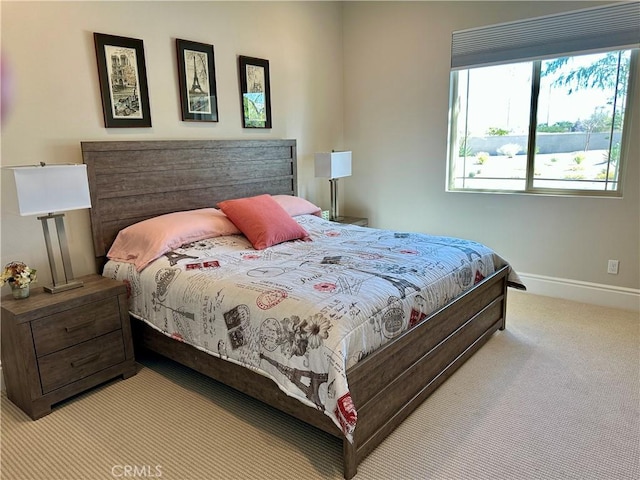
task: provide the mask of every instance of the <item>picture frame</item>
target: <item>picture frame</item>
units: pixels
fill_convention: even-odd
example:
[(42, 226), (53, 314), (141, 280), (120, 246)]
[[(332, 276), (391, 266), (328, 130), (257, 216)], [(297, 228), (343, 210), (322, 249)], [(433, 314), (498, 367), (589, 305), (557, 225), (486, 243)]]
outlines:
[(105, 127), (112, 128), (151, 127), (151, 120), (143, 40), (99, 33), (94, 32), (94, 39), (98, 68), (98, 72), (104, 117)]
[(239, 56), (240, 95), (243, 124), (243, 128), (272, 128), (271, 111), (270, 84), (270, 79), (269, 64), (268, 60), (245, 56)]
[(214, 46), (206, 44), (176, 38), (176, 45), (178, 64), (179, 86), (183, 121), (195, 121), (218, 122), (217, 94), (215, 72)]

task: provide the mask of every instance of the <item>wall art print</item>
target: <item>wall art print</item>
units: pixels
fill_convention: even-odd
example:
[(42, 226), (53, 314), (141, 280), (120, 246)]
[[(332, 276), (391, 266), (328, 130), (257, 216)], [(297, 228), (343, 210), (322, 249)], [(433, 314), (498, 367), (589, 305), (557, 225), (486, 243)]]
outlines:
[(239, 56), (239, 70), (241, 93), (241, 102), (244, 128), (271, 128), (271, 106), (270, 91), (269, 64), (268, 60), (244, 56)]
[(176, 39), (180, 95), (183, 121), (197, 121), (218, 122), (218, 115), (214, 55), (214, 46), (180, 39)]
[(94, 33), (94, 38), (98, 67), (98, 71), (104, 115), (105, 127), (151, 127), (151, 119), (143, 44), (142, 40), (98, 33)]

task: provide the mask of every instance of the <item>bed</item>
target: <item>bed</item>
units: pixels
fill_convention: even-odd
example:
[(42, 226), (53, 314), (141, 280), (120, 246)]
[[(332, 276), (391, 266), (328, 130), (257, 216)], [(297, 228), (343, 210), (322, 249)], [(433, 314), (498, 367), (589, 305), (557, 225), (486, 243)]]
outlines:
[[(122, 141), (81, 143), (83, 160), (87, 164), (92, 202), (91, 221), (97, 268), (107, 276), (127, 281), (131, 292), (130, 307), (135, 346), (161, 354), (258, 399), (343, 440), (344, 478), (352, 479), (360, 461), (387, 437), (404, 419), (497, 331), (505, 328), (507, 286), (523, 287), (508, 264), (485, 246), (456, 238), (453, 247), (442, 238), (331, 223), (309, 212), (293, 217), (308, 236), (256, 251), (241, 232), (183, 244), (138, 270), (128, 263), (107, 261), (106, 255), (121, 231), (140, 222), (179, 212), (213, 208), (221, 202), (252, 197), (297, 198), (296, 140), (194, 140), (190, 141)], [(424, 271), (440, 269), (426, 255), (441, 249), (463, 255), (440, 263), (455, 263), (449, 283), (460, 291), (430, 291), (416, 282)], [(169, 305), (156, 289), (177, 279), (198, 278), (199, 284), (222, 285), (223, 280), (233, 283), (240, 297), (224, 304), (231, 290), (206, 291), (185, 283), (178, 295), (181, 305)], [(372, 342), (364, 334), (344, 335), (342, 318), (361, 322), (357, 328), (373, 332)], [(165, 309), (164, 323), (152, 324), (153, 309)], [(144, 292), (144, 277), (154, 277), (156, 292)], [(216, 338), (207, 311), (222, 322)], [(307, 300), (293, 287), (296, 282), (305, 286), (312, 296)], [(335, 336), (337, 353), (316, 354), (327, 349)], [(343, 251), (333, 252), (334, 237), (339, 237)], [(204, 270), (212, 270), (215, 281), (205, 279)], [(273, 313), (288, 304), (286, 316)], [(200, 303), (207, 298), (205, 307), (188, 306), (189, 302)], [(324, 361), (330, 373), (315, 367)], [(250, 316), (259, 326), (248, 328)], [(352, 351), (345, 346), (364, 342)], [(246, 304), (259, 307), (250, 314)], [(226, 268), (232, 263), (242, 274)], [(252, 344), (258, 347), (250, 354), (247, 349)]]

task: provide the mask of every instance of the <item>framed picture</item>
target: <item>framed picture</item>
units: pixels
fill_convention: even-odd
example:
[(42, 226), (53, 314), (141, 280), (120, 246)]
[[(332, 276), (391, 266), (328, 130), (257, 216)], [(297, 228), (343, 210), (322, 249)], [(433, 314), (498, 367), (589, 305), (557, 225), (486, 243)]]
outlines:
[(239, 56), (239, 69), (241, 92), (241, 102), (243, 117), (243, 128), (271, 128), (271, 104), (270, 93), (269, 64), (268, 60), (261, 59), (243, 56)]
[(213, 45), (209, 45), (180, 39), (176, 39), (176, 44), (178, 61), (179, 83), (183, 121), (199, 121), (218, 122), (218, 116), (214, 54)]
[(143, 44), (142, 40), (103, 34), (94, 33), (94, 39), (98, 66), (98, 70), (105, 124), (106, 127), (151, 127), (151, 121)]

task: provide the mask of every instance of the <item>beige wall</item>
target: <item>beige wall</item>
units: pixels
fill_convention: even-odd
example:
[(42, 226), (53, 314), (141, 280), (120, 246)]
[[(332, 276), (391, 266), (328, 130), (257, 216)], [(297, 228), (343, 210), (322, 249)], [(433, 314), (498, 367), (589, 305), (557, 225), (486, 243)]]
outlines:
[[(2, 51), (12, 70), (15, 83), (14, 107), (2, 128), (2, 165), (81, 162), (79, 143), (86, 140), (269, 138), (297, 138), (301, 195), (328, 208), (328, 182), (313, 178), (313, 152), (333, 148), (353, 149), (355, 175), (342, 181), (343, 212), (368, 216), (373, 226), (461, 236), (484, 242), (502, 254), (521, 272), (636, 289), (640, 288), (639, 233), (640, 148), (637, 136), (631, 145), (624, 199), (571, 198), (445, 193), (445, 184), (450, 35), (454, 30), (598, 4), (594, 2), (202, 2), (1, 2)], [(144, 39), (153, 127), (149, 129), (104, 129), (93, 40), (93, 31)], [(176, 76), (175, 37), (215, 45), (220, 120), (219, 124), (181, 122)], [(2, 169), (1, 265), (18, 258), (41, 270), (41, 284), (50, 282), (40, 223), (33, 217), (18, 217), (11, 175)], [(274, 128), (266, 131), (244, 130), (241, 126), (236, 56), (240, 54), (270, 59)], [(77, 275), (94, 271), (88, 211), (67, 213), (73, 265)], [(606, 275), (606, 261), (611, 258), (620, 260), (620, 275)], [(636, 131), (639, 125), (638, 108), (632, 121)]]
[[(636, 134), (630, 146), (623, 199), (616, 199), (458, 193), (445, 193), (447, 129), (451, 31), (567, 10), (595, 6), (596, 2), (353, 2), (344, 5), (345, 143), (353, 152), (353, 176), (345, 180), (346, 213), (368, 216), (373, 226), (466, 237), (486, 243), (507, 258), (518, 271), (529, 274), (636, 289), (640, 287), (639, 233), (640, 143)], [(606, 274), (607, 259), (620, 259), (620, 273), (616, 276)], [(635, 108), (631, 129), (636, 132), (640, 129), (639, 108)], [(636, 82), (635, 100), (640, 99), (640, 82)]]
[[(313, 177), (313, 152), (342, 148), (343, 118), (342, 44), (342, 5), (330, 2), (257, 2), (1, 2), (2, 54), (12, 71), (15, 88), (12, 111), (2, 126), (2, 165), (81, 162), (80, 141), (104, 140), (293, 138), (298, 140), (299, 193), (318, 203), (328, 204), (329, 186)], [(92, 32), (98, 32), (142, 39), (144, 44), (153, 128), (104, 129)], [(220, 123), (182, 122), (177, 83), (175, 37), (214, 45)], [(22, 260), (40, 271), (40, 285), (51, 283), (41, 225), (35, 217), (17, 216), (17, 204), (11, 171), (2, 169), (1, 265), (13, 260)], [(240, 113), (237, 54), (269, 59), (270, 63), (273, 129), (268, 130), (243, 129)], [(94, 272), (94, 265), (88, 211), (73, 211), (66, 216), (74, 274), (79, 275)]]

